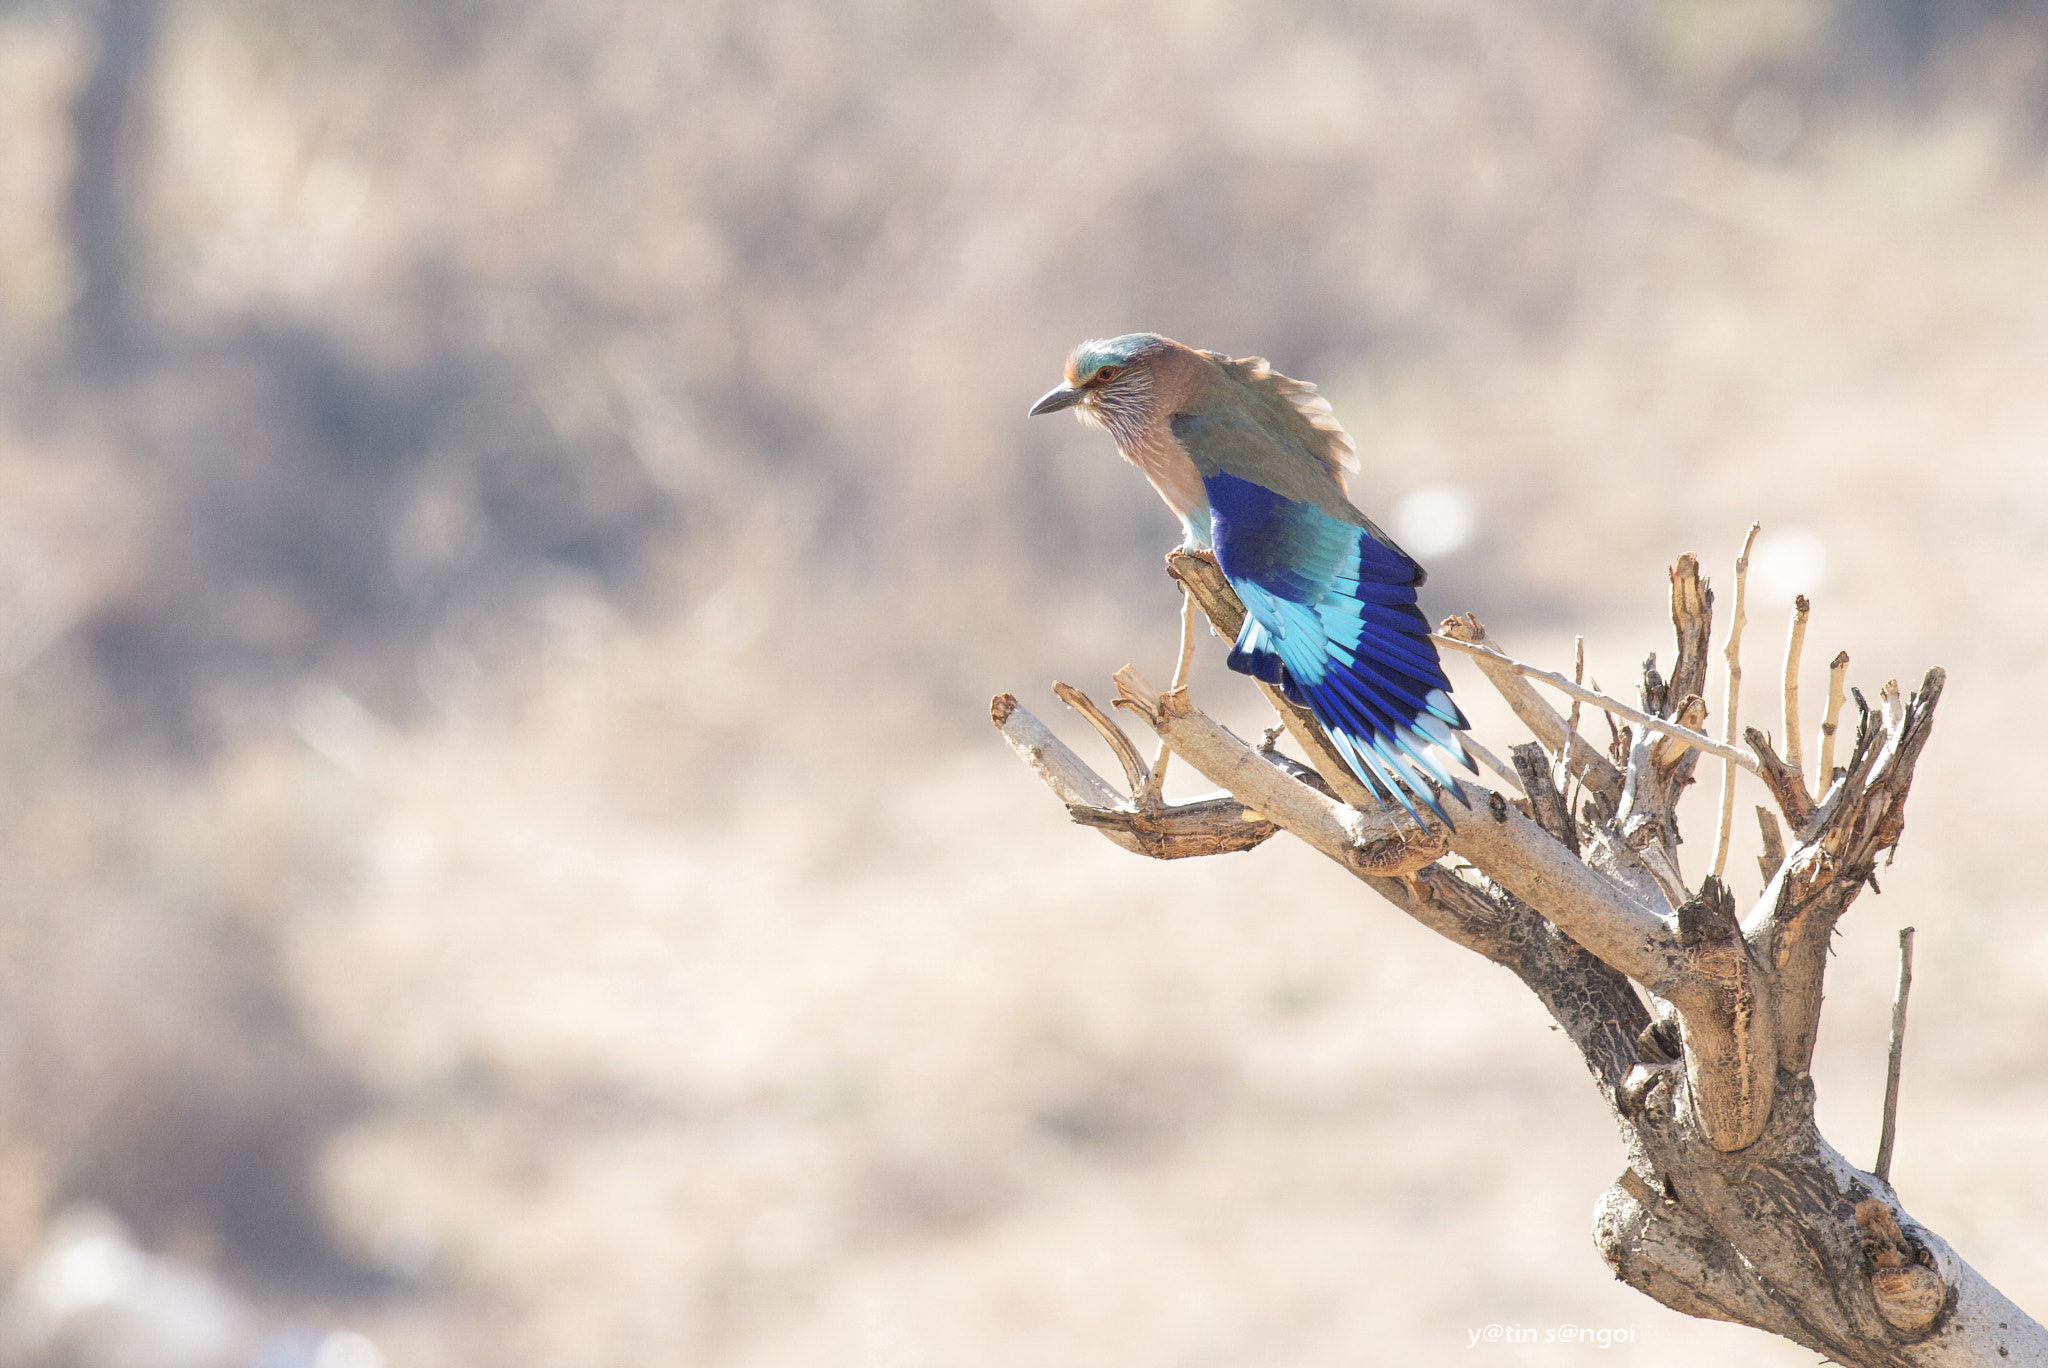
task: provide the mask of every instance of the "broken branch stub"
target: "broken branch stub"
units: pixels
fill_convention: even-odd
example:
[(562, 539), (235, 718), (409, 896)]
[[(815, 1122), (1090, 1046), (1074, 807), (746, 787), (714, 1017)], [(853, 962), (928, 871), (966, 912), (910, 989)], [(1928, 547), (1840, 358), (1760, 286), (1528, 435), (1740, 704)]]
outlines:
[(1773, 1101), (1777, 1064), (1770, 989), (1743, 941), (1731, 894), (1721, 881), (1709, 875), (1698, 895), (1678, 910), (1679, 940), (1685, 948), (1689, 970), (1662, 994), (1679, 1010), (1688, 1093), (1706, 1140), (1719, 1151), (1747, 1148), (1762, 1133)]

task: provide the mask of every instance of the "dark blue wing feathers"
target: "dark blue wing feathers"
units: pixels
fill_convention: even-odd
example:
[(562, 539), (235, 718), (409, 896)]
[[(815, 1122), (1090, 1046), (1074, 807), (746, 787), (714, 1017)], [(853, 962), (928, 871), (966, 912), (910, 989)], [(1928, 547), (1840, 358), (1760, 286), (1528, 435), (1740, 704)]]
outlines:
[(1468, 724), (1454, 702), (1416, 599), (1421, 570), (1372, 529), (1337, 518), (1313, 504), (1291, 500), (1257, 483), (1220, 471), (1204, 478), (1211, 503), (1211, 534), (1219, 564), (1245, 604), (1248, 617), (1228, 660), (1230, 668), (1268, 682), (1314, 713), (1360, 778), (1416, 815), (1411, 794), (1448, 822), (1432, 783), (1464, 800), (1441, 758), (1445, 755), (1470, 769), (1473, 763), (1456, 733)]

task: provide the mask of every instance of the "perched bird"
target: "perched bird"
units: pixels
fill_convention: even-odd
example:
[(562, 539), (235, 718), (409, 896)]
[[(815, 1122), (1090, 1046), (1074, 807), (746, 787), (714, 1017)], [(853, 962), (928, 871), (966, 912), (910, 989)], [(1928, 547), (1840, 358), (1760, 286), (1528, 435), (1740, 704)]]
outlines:
[(1349, 501), (1343, 478), (1357, 469), (1356, 448), (1314, 386), (1280, 375), (1260, 358), (1234, 359), (1143, 333), (1081, 343), (1066, 362), (1065, 381), (1031, 406), (1032, 416), (1068, 409), (1109, 431), (1121, 455), (1143, 472), (1185, 528), (1185, 547), (1210, 550), (1248, 612), (1228, 660), (1229, 667), (1274, 685), (1314, 714), (1358, 777), (1417, 816), (1410, 792), (1448, 822), (1424, 775), (1464, 801), (1437, 752), (1475, 769), (1458, 733), (1469, 725), (1454, 701), (1416, 598), (1425, 571)]

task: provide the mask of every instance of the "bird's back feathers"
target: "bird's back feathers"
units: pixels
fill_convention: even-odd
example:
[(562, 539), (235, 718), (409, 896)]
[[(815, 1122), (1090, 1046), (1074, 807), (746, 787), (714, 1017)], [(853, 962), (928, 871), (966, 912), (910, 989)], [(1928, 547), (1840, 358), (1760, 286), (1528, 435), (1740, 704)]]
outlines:
[(1213, 352), (1202, 353), (1220, 368), (1231, 387), (1244, 394), (1247, 405), (1257, 407), (1261, 419), (1275, 430), (1287, 431), (1321, 464), (1340, 489), (1348, 489), (1346, 475), (1358, 472), (1359, 461), (1355, 442), (1338, 421), (1329, 402), (1312, 383), (1292, 379), (1274, 370), (1264, 357), (1228, 358)]
[(1173, 414), (1168, 421), (1169, 429), (1205, 481), (1216, 474), (1228, 474), (1267, 488), (1295, 502), (1313, 505), (1332, 518), (1355, 525), (1407, 566), (1417, 587), (1426, 581), (1426, 572), (1353, 504), (1319, 457), (1303, 443), (1296, 431), (1263, 425), (1259, 418), (1269, 416), (1227, 394), (1222, 402), (1211, 401), (1201, 411)]

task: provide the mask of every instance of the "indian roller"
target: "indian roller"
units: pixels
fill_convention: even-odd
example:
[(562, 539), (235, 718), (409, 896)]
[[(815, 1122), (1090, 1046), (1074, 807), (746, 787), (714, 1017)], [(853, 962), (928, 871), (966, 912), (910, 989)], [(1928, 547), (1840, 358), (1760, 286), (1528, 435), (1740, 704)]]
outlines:
[(1416, 596), (1426, 572), (1349, 501), (1344, 477), (1358, 468), (1355, 446), (1315, 387), (1277, 373), (1261, 358), (1232, 359), (1146, 332), (1081, 343), (1067, 361), (1064, 381), (1029, 408), (1033, 416), (1072, 408), (1082, 420), (1107, 429), (1123, 458), (1141, 470), (1184, 527), (1184, 549), (1209, 551), (1248, 611), (1228, 659), (1229, 668), (1264, 681), (1312, 712), (1362, 783), (1396, 799), (1420, 823), (1410, 793), (1449, 823), (1426, 778), (1465, 801), (1440, 759), (1447, 755), (1477, 773), (1458, 733), (1469, 725), (1455, 702)]

